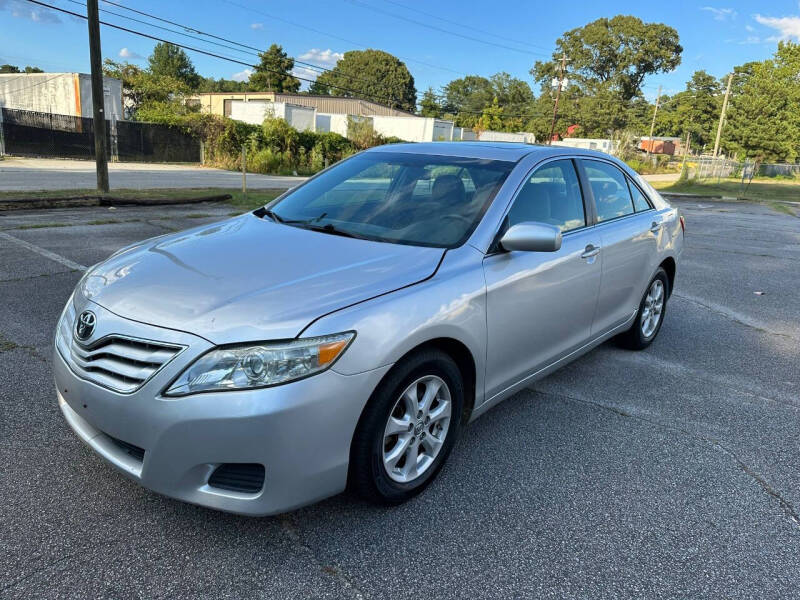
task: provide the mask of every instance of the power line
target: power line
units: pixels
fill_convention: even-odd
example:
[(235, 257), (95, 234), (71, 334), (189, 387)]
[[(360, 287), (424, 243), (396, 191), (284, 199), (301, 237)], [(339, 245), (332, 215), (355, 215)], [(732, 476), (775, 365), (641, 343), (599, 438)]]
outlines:
[(516, 52), (527, 55), (531, 54), (549, 57), (549, 55), (538, 52), (524, 50), (503, 44), (456, 32), (398, 14), (383, 9), (357, 0), (347, 0), (352, 4), (408, 22), (436, 31), (464, 39)]
[[(194, 32), (241, 47), (242, 50), (228, 45), (219, 43), (186, 33), (144, 21), (119, 13), (103, 9), (103, 12), (156, 28), (228, 49), (260, 57), (265, 51), (253, 46), (240, 43), (234, 40), (206, 32), (187, 25), (168, 20), (148, 12), (130, 8), (109, 0), (102, 1), (153, 19), (170, 24), (185, 30)], [(331, 71), (332, 69), (292, 57), (296, 65), (300, 65), (309, 69), (321, 72)], [(351, 81), (361, 81), (370, 85), (374, 82), (345, 73), (338, 73)], [(82, 7), (83, 3), (76, 0), (67, 0)]]
[[(305, 25), (294, 22), (290, 20), (267, 13), (261, 10), (237, 3), (231, 0), (222, 0), (226, 3), (244, 10), (246, 10), (289, 25), (303, 29), (362, 48), (369, 48), (370, 46), (321, 30)], [(449, 72), (463, 76), (468, 75), (463, 72), (439, 65), (399, 55), (396, 56), (406, 61)]]
[[(104, 21), (99, 21), (102, 25), (156, 41), (171, 44), (178, 47), (247, 67), (258, 68), (267, 72), (283, 75), (282, 72), (253, 65), (244, 61), (222, 55), (209, 51), (178, 43), (146, 33)], [(329, 84), (329, 87), (354, 94), (361, 98), (386, 103), (387, 99), (337, 85)], [(67, 14), (82, 19), (87, 19), (86, 15), (65, 9), (37, 0), (27, 0), (28, 2)], [(501, 115), (510, 118), (517, 117), (521, 118), (539, 116), (537, 113), (518, 113)], [(473, 114), (482, 115), (483, 111), (458, 110), (455, 114)], [(398, 99), (389, 98), (389, 104), (403, 104)], [(311, 83), (315, 80), (294, 76), (297, 79)]]
[[(99, 21), (102, 25), (160, 42), (167, 43), (188, 50), (248, 67), (284, 76), (283, 72), (254, 65), (241, 60), (229, 57), (205, 50), (172, 41), (139, 31), (104, 21)], [(332, 88), (354, 94), (365, 99), (376, 100), (383, 103), (402, 105), (402, 101), (394, 98), (386, 98), (365, 94), (360, 91), (345, 87), (332, 84), (326, 84)], [(28, 2), (83, 19), (88, 19), (85, 15), (36, 0), (27, 0)], [(314, 80), (298, 76), (292, 75), (295, 79), (312, 83)]]
[(547, 48), (505, 36), (490, 33), (479, 28), (454, 21), (419, 9), (393, 0), (385, 0), (385, 2), (392, 4), (407, 10), (411, 11), (461, 27), (470, 30), (503, 40), (513, 42), (521, 45), (546, 51), (549, 49)]

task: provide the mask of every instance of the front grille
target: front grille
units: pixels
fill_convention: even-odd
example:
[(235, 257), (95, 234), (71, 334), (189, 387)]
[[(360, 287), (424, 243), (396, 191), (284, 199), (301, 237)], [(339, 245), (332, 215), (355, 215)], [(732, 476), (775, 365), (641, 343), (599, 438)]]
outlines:
[(184, 347), (164, 343), (112, 335), (86, 346), (79, 344), (73, 337), (69, 344), (69, 362), (79, 376), (121, 393), (131, 393), (137, 390), (159, 370), (180, 352)]
[(111, 436), (108, 436), (113, 443), (124, 452), (139, 462), (143, 462), (145, 450), (139, 447)]
[(264, 465), (249, 463), (227, 463), (219, 466), (215, 469), (208, 481), (209, 486), (231, 491), (247, 493), (258, 493), (262, 488), (264, 483), (265, 473)]

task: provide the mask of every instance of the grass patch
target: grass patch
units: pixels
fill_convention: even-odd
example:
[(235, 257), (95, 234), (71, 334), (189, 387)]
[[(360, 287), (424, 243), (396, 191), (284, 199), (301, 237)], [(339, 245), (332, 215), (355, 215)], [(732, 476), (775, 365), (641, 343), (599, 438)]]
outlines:
[(285, 192), (285, 190), (269, 189), (264, 190), (256, 190), (248, 191), (246, 200), (241, 191), (227, 190), (233, 197), (226, 202), (233, 207), (240, 210), (240, 213), (253, 210), (266, 204)]
[(763, 201), (800, 201), (800, 183), (796, 180), (754, 180), (749, 186), (741, 184), (740, 180), (722, 180), (718, 182), (697, 182), (693, 181), (681, 182), (650, 182), (653, 186), (663, 193), (683, 193), (704, 196), (720, 196), (733, 197), (750, 200)]
[(195, 219), (213, 217), (214, 215), (207, 213), (193, 213), (185, 215), (184, 214), (184, 218), (191, 219)]
[(100, 219), (96, 220), (88, 221), (86, 225), (100, 225), (117, 224), (125, 222), (121, 220), (115, 219)]
[(68, 227), (73, 226), (73, 224), (67, 223), (37, 223), (33, 224), (24, 224), (16, 228), (22, 230), (32, 229), (49, 228), (64, 227)]
[(798, 216), (792, 208), (788, 205), (777, 202), (767, 202), (768, 206), (774, 210), (791, 216)]

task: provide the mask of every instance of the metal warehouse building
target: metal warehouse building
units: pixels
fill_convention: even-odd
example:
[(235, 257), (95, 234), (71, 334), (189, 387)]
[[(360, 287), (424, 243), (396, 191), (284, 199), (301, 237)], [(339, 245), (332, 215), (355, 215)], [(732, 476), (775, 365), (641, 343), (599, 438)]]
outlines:
[(217, 92), (196, 94), (187, 99), (187, 103), (199, 105), (202, 111), (230, 118), (234, 100), (248, 102), (253, 101), (283, 103), (310, 107), (316, 109), (318, 113), (333, 114), (346, 114), (360, 116), (414, 116), (412, 113), (380, 104), (372, 101), (356, 98), (270, 92), (240, 92), (235, 93)]
[[(91, 87), (91, 75), (82, 73), (17, 73), (15, 74), (0, 74), (0, 108), (13, 109), (92, 118), (93, 110)], [(105, 76), (103, 80), (104, 94), (104, 106), (106, 119), (123, 119), (122, 93), (122, 81)]]

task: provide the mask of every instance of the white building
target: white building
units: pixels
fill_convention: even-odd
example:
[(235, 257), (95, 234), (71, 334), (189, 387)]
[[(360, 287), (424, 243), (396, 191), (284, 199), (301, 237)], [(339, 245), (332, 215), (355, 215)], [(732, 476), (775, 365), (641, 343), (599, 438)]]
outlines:
[[(0, 74), (0, 107), (4, 108), (93, 118), (93, 109), (91, 86), (91, 75), (82, 73), (15, 73), (13, 74)], [(103, 79), (105, 116), (107, 120), (116, 119), (123, 119), (122, 90), (122, 81), (105, 76)]]
[(230, 118), (248, 123), (260, 125), (269, 116), (286, 120), (291, 126), (299, 131), (316, 131), (316, 108), (282, 102), (274, 102), (259, 100), (246, 101), (242, 100), (232, 100), (230, 107)]
[(414, 142), (449, 141), (453, 139), (453, 132), (454, 126), (453, 122), (440, 119), (422, 117), (372, 116), (372, 121), (375, 132), (385, 137), (396, 137), (405, 141)]
[(612, 153), (614, 146), (612, 140), (608, 139), (573, 138), (569, 137), (559, 141), (552, 141), (551, 145), (556, 146), (569, 147), (596, 150), (608, 153)]

